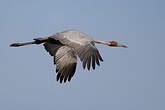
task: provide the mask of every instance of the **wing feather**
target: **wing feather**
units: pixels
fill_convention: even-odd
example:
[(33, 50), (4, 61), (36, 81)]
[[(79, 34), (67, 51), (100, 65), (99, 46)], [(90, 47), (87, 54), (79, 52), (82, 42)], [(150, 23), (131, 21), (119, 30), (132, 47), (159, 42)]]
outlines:
[(65, 83), (67, 80), (70, 81), (74, 74), (76, 69), (77, 61), (77, 56), (73, 50), (73, 49), (67, 46), (62, 45), (58, 44), (54, 44), (49, 42), (46, 42), (44, 45), (45, 48), (48, 53), (52, 56), (54, 56), (54, 64), (56, 64), (56, 68), (57, 76), (56, 78), (58, 82), (59, 80), (61, 84), (64, 80)]
[[(95, 46), (94, 41), (93, 43), (93, 38), (92, 38), (84, 33), (81, 32), (76, 30), (72, 30), (70, 31), (66, 31), (57, 33), (54, 35), (50, 36), (51, 39), (54, 39), (60, 41), (62, 44), (72, 48), (79, 57), (82, 62), (82, 65), (85, 70), (86, 65), (87, 63), (87, 67), (89, 71), (90, 69), (90, 65), (92, 64), (92, 68), (95, 69), (95, 62), (98, 65), (100, 65), (99, 61), (103, 61), (103, 60), (99, 52)], [(91, 62), (92, 59), (92, 63)]]
[(60, 47), (57, 51), (55, 55), (56, 68), (58, 69), (57, 80), (58, 81), (59, 79), (61, 84), (64, 80), (65, 83), (68, 78), (68, 81), (70, 81), (74, 74), (76, 69), (77, 61), (77, 57), (72, 49), (72, 48), (65, 46), (61, 46), (63, 47)]

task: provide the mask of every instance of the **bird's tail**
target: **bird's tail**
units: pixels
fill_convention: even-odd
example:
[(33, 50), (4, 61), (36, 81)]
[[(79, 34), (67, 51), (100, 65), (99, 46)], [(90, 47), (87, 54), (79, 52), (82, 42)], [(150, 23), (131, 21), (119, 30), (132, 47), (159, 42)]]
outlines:
[(21, 43), (14, 43), (9, 46), (11, 47), (17, 47), (27, 45), (36, 44), (34, 40), (33, 42), (29, 42)]

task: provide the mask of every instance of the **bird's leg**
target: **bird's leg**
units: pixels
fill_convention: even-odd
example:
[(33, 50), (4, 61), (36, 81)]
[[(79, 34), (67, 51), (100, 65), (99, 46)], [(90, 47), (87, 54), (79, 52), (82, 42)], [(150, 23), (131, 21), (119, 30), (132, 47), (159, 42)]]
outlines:
[(37, 38), (33, 39), (36, 41), (22, 43), (14, 43), (9, 46), (13, 47), (17, 47), (27, 45), (36, 44), (40, 44), (45, 42), (50, 38), (48, 37), (39, 37), (41, 38)]
[(34, 40), (33, 42), (29, 42), (21, 43), (14, 43), (9, 46), (13, 47), (17, 47), (27, 45), (36, 44)]

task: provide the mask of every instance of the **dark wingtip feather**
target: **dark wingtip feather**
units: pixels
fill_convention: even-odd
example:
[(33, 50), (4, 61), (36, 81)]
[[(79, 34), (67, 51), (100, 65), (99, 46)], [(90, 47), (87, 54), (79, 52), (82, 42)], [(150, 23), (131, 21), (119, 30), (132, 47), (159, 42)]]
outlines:
[(100, 62), (99, 62), (98, 58), (96, 58), (96, 62), (98, 66), (100, 66)]
[(67, 80), (67, 77), (64, 78), (64, 84)]
[(86, 65), (87, 61), (86, 56), (83, 60), (82, 66), (83, 64), (83, 69), (87, 68), (86, 67)]
[(85, 60), (82, 64), (83, 68), (84, 70), (86, 66)]
[(101, 56), (100, 57), (100, 61), (104, 62), (103, 61), (103, 60)]
[(90, 67), (88, 67), (88, 71), (90, 71)]
[(60, 78), (60, 83), (62, 83), (64, 77), (62, 75)]
[(88, 57), (87, 66), (88, 70), (90, 70), (91, 60), (91, 56)]
[(104, 62), (103, 61), (103, 60), (100, 54), (98, 54), (99, 56), (100, 61)]
[(96, 56), (92, 55), (92, 66), (95, 71), (95, 57)]
[(62, 74), (58, 73), (56, 79), (58, 81), (61, 75)]
[(68, 81), (70, 82), (72, 77), (73, 76), (69, 76)]

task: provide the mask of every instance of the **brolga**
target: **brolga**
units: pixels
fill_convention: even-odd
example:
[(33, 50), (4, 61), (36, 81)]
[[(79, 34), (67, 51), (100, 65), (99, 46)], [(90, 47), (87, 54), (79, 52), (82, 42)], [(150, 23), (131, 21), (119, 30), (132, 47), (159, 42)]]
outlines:
[(99, 67), (100, 65), (100, 61), (104, 61), (103, 60), (98, 50), (95, 46), (95, 42), (96, 43), (107, 45), (113, 47), (122, 47), (127, 48), (127, 46), (119, 43), (115, 41), (101, 41), (93, 39), (93, 38), (86, 34), (77, 30), (66, 30), (68, 31), (58, 32), (53, 35), (44, 37), (36, 38), (32, 42), (18, 43), (14, 43), (9, 46), (13, 47), (17, 47), (26, 45), (37, 44), (43, 44), (46, 50), (50, 55), (54, 57), (54, 63), (56, 66), (56, 70), (57, 74), (56, 78), (60, 83), (65, 82), (68, 80), (70, 82), (71, 79), (75, 73), (76, 69), (77, 61), (77, 56), (79, 57), (82, 63), (83, 68), (85, 69), (87, 67), (89, 71), (90, 69), (91, 65), (94, 70), (95, 68), (96, 63)]

